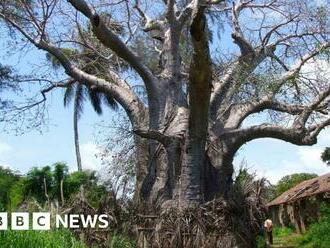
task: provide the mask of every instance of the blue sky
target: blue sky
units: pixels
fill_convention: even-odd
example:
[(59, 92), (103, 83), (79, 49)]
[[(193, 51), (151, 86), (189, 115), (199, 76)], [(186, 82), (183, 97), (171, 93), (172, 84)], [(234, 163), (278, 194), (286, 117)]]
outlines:
[[(59, 89), (48, 95), (50, 123), (44, 127), (42, 135), (37, 130), (17, 137), (14, 133), (0, 132), (0, 164), (26, 173), (31, 167), (49, 165), (57, 161), (66, 161), (73, 171), (76, 165), (75, 160), (72, 125), (72, 107), (64, 108), (62, 103), (63, 95), (63, 90)], [(321, 133), (318, 144), (312, 147), (299, 147), (285, 142), (272, 139), (265, 139), (253, 141), (242, 147), (235, 159), (236, 167), (245, 159), (250, 169), (256, 171), (259, 176), (266, 176), (270, 181), (274, 183), (283, 176), (288, 174), (300, 172), (311, 172), (319, 174), (329, 173), (330, 169), (320, 159), (320, 154), (325, 147), (330, 145), (330, 128)], [(95, 124), (101, 121), (110, 122), (114, 113), (107, 109), (102, 117), (96, 115), (87, 102), (85, 105), (84, 114), (80, 121), (80, 136), (83, 164), (84, 168), (101, 169), (100, 161), (96, 156), (99, 151), (96, 144), (95, 130)], [(34, 54), (35, 58), (28, 55), (29, 59), (37, 60), (42, 57)], [(23, 66), (23, 71), (28, 69)]]
[[(9, 167), (24, 173), (34, 166), (40, 166), (49, 165), (59, 161), (67, 162), (71, 170), (75, 170), (76, 166), (74, 148), (72, 122), (72, 106), (65, 109), (63, 106), (63, 90), (56, 90), (47, 96), (49, 105), (48, 113), (51, 119), (48, 126), (44, 126), (42, 134), (35, 131), (18, 136), (11, 132), (0, 132), (0, 165)], [(327, 129), (320, 133), (318, 144), (312, 147), (298, 147), (285, 142), (272, 139), (267, 139), (257, 140), (249, 143), (240, 149), (235, 159), (235, 165), (238, 166), (245, 159), (250, 169), (257, 172), (258, 176), (266, 176), (273, 184), (282, 177), (289, 174), (301, 172), (308, 172), (320, 174), (330, 172), (330, 167), (327, 167), (320, 159), (320, 155), (326, 146), (330, 146), (330, 129)], [(101, 168), (100, 160), (96, 156), (99, 151), (96, 144), (95, 131), (96, 133), (95, 124), (101, 121), (110, 122), (114, 113), (109, 110), (105, 110), (103, 116), (97, 116), (86, 101), (84, 114), (81, 119), (79, 124), (80, 128), (80, 138), (83, 167), (97, 170)], [(38, 64), (42, 64), (45, 58), (44, 54), (36, 51), (30, 52), (23, 57), (18, 54), (9, 54), (3, 51), (7, 49), (0, 49), (0, 63), (15, 65), (22, 73), (28, 73), (31, 67), (38, 68)], [(0, 48), (5, 47), (5, 42), (3, 39), (0, 43)]]

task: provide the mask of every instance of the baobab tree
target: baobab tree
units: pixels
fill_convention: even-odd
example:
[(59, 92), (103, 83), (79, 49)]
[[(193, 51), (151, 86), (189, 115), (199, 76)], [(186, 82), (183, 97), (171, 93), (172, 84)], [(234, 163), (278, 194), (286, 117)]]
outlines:
[[(228, 1), (214, 0), (108, 1), (67, 0), (67, 2), (54, 0), (16, 1), (5, 0), (1, 2), (0, 16), (4, 23), (38, 49), (50, 54), (59, 61), (68, 80), (46, 86), (43, 90), (45, 100), (45, 93), (58, 87), (67, 87), (73, 79), (77, 82), (114, 98), (127, 114), (132, 126), (136, 151), (136, 176), (135, 199), (137, 203), (160, 203), (163, 208), (174, 206), (184, 209), (218, 197), (230, 200), (233, 169), (233, 160), (236, 153), (245, 143), (262, 138), (275, 138), (297, 145), (314, 145), (322, 129), (330, 124), (329, 111), (330, 84), (326, 76), (329, 46), (328, 10), (320, 1), (246, 0)], [(64, 49), (77, 49), (81, 46), (95, 54), (95, 58), (109, 59), (107, 74), (90, 73), (71, 56), (65, 53)], [(92, 35), (98, 46), (81, 37), (76, 39), (80, 28), (88, 25), (92, 28)], [(134, 86), (140, 83), (144, 85), (147, 98), (147, 103), (134, 91)], [(113, 23), (121, 25), (123, 29), (120, 33), (115, 32)], [(112, 64), (116, 61), (127, 66), (126, 70)], [(251, 125), (246, 120), (258, 114)]]

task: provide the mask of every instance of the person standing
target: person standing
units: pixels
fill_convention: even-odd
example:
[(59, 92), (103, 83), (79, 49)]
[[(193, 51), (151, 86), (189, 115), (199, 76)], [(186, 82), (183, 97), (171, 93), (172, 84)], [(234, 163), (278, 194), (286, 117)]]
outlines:
[(264, 224), (264, 228), (266, 233), (267, 245), (272, 245), (273, 243), (273, 233), (272, 235), (273, 225), (272, 220), (268, 219), (266, 220), (265, 220)]

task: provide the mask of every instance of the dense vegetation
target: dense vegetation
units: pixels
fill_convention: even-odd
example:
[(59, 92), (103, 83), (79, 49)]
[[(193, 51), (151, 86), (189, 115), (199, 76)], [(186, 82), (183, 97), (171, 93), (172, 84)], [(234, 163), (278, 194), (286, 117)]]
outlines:
[(33, 199), (42, 206), (48, 201), (59, 202), (62, 206), (74, 196), (79, 192), (81, 186), (83, 186), (85, 191), (85, 196), (90, 204), (96, 208), (100, 202), (106, 195), (106, 187), (100, 183), (95, 171), (85, 171), (69, 173), (68, 166), (64, 163), (56, 163), (51, 166), (47, 166), (40, 168), (34, 167), (25, 176), (6, 168), (0, 167), (0, 211), (11, 211), (16, 209), (25, 201)]
[[(305, 233), (301, 235), (296, 233), (293, 228), (289, 227), (277, 228), (279, 227), (274, 228), (273, 232), (274, 240), (274, 245), (281, 247), (286, 247), (313, 248), (326, 248), (330, 247), (330, 235), (329, 237), (330, 229), (330, 205), (323, 204), (321, 208), (321, 215), (319, 219), (314, 221), (309, 227)], [(265, 240), (264, 236), (259, 236), (257, 240), (258, 240), (258, 248), (265, 248)]]
[(16, 192), (16, 190), (19, 180), (20, 176), (16, 173), (12, 171), (9, 169), (0, 167), (0, 211), (4, 211), (8, 208), (11, 208), (11, 204), (12, 202), (16, 202), (17, 196), (19, 194), (15, 194), (15, 195), (11, 200), (11, 189)]
[[(0, 241), (1, 247), (24, 248), (22, 247), (31, 248), (87, 248), (88, 246), (81, 241), (76, 240), (71, 232), (65, 229), (60, 230), (44, 231), (31, 231), (33, 230), (25, 231), (0, 231)], [(107, 247), (116, 248), (131, 248), (135, 247), (133, 242), (126, 238), (122, 236), (118, 235), (114, 235), (109, 242)], [(98, 248), (99, 246), (93, 244), (92, 248)]]
[(323, 205), (321, 208), (321, 215), (320, 219), (311, 225), (306, 233), (299, 241), (299, 247), (314, 248), (326, 248), (330, 247), (330, 235), (329, 237), (330, 229), (330, 207), (328, 206)]
[[(72, 203), (71, 199), (76, 199), (77, 194), (81, 194), (81, 187), (83, 187), (84, 196), (89, 204), (97, 210), (109, 194), (107, 187), (101, 183), (95, 171), (89, 171), (69, 172), (68, 167), (65, 163), (56, 163), (50, 166), (46, 166), (39, 168), (33, 167), (25, 176), (8, 168), (0, 167), (0, 211), (16, 211), (28, 203), (37, 205), (44, 210), (47, 211), (49, 207), (48, 202), (59, 203), (60, 207), (65, 208), (69, 207)], [(13, 231), (9, 230), (5, 231), (0, 231), (0, 247), (15, 247), (52, 248), (58, 247), (65, 248), (84, 248), (91, 247), (82, 241), (77, 240), (75, 235), (67, 229), (54, 230), (48, 231)], [(114, 248), (131, 248), (135, 247), (131, 240), (122, 235), (114, 233), (109, 235), (109, 237), (105, 245)], [(98, 247), (97, 243), (93, 247)]]
[(321, 158), (323, 162), (327, 163), (327, 165), (330, 165), (330, 147), (326, 147), (326, 148), (321, 155)]
[(1, 247), (22, 247), (45, 248), (53, 248), (57, 247), (66, 248), (88, 248), (83, 243), (76, 240), (68, 230), (36, 231), (13, 231), (7, 230), (9, 231), (4, 231), (0, 232), (0, 239)]

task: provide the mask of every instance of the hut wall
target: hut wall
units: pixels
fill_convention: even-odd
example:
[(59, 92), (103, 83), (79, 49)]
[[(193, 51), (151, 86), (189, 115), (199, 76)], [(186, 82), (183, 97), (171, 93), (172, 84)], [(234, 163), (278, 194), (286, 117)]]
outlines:
[(313, 197), (301, 199), (294, 202), (278, 205), (270, 207), (269, 212), (273, 221), (276, 226), (285, 227), (294, 226), (297, 232), (302, 233), (306, 231), (306, 227), (314, 220), (318, 218), (320, 213), (320, 205), (322, 196), (316, 196), (318, 197)]

